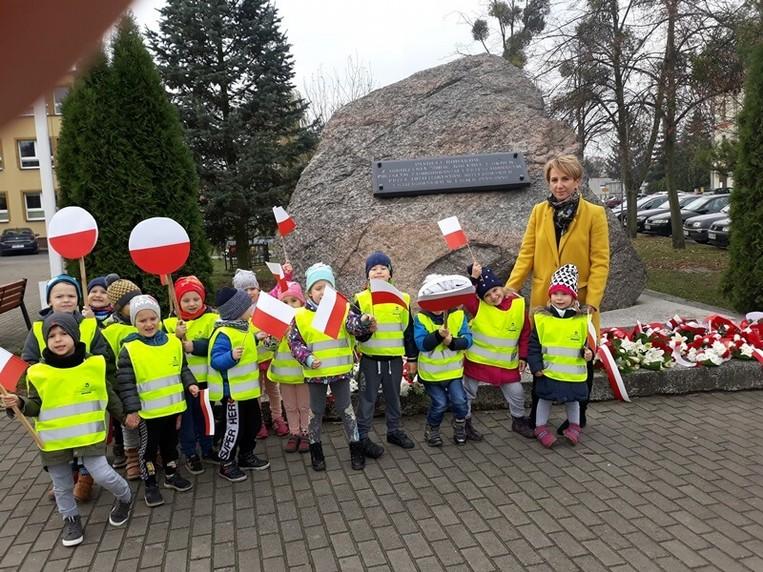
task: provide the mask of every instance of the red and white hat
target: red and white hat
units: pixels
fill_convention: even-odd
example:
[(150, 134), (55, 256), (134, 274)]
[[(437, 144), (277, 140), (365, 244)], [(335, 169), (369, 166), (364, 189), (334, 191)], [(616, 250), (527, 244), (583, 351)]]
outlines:
[(571, 295), (573, 298), (577, 299), (578, 283), (578, 279), (579, 273), (577, 267), (573, 264), (566, 264), (557, 269), (552, 276), (548, 292), (549, 296), (555, 292), (559, 292)]

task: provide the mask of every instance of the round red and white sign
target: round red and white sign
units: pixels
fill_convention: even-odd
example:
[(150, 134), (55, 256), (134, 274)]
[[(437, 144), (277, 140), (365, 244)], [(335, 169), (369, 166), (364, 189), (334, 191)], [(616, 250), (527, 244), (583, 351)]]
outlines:
[(131, 257), (135, 263), (141, 270), (153, 274), (161, 275), (170, 274), (176, 271), (184, 265), (190, 253), (190, 241), (187, 233), (181, 225), (172, 219), (164, 217), (155, 217), (141, 221), (133, 228), (129, 240), (129, 249)]
[(77, 259), (85, 256), (93, 250), (98, 238), (98, 226), (93, 216), (83, 208), (71, 205), (56, 212), (50, 221), (48, 229), (48, 242), (51, 248), (65, 259)]

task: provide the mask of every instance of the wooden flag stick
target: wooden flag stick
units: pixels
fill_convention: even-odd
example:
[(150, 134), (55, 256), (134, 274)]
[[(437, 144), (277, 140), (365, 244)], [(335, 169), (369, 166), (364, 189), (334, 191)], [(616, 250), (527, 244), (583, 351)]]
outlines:
[(85, 263), (84, 257), (79, 257), (79, 265), (81, 281), (83, 297), (84, 297), (86, 302), (87, 296), (87, 281)]
[(467, 248), (472, 259), (474, 265), (478, 264), (475, 256), (469, 244), (466, 244)]
[(169, 296), (170, 315), (174, 310), (179, 318), (180, 313), (180, 309), (178, 301), (176, 295), (174, 287), (174, 283), (170, 274), (167, 274), (166, 277)]
[[(34, 440), (39, 449), (43, 449), (44, 445), (39, 435), (32, 426), (28, 419), (27, 419), (16, 405), (11, 408), (13, 411), (15, 416)], [(3, 395), (9, 395), (9, 393), (4, 386), (0, 385), (0, 390)]]

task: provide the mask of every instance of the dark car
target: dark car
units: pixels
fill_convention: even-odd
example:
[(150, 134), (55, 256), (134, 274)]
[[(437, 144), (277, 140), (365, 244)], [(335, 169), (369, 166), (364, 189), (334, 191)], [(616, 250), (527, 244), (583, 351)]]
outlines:
[[(729, 204), (730, 195), (704, 195), (706, 196), (697, 197), (692, 201), (682, 206), (681, 212), (682, 224), (689, 218), (704, 214), (716, 213)], [(668, 236), (671, 234), (671, 227), (670, 212), (669, 210), (661, 214), (652, 215), (644, 221), (644, 232), (648, 232), (662, 234)]]
[(12, 229), (5, 229), (0, 236), (0, 255), (4, 255), (14, 253), (29, 253), (36, 254), (38, 250), (37, 235), (29, 228), (14, 228)]
[[(664, 203), (667, 197), (663, 192), (658, 194), (645, 196), (638, 199), (636, 205), (636, 210), (654, 208)], [(613, 214), (624, 224), (627, 225), (626, 218), (627, 220), (627, 201), (622, 204), (612, 209)]]
[(699, 243), (703, 244), (708, 242), (707, 232), (711, 224), (716, 221), (727, 218), (730, 207), (730, 205), (726, 205), (720, 212), (707, 214), (691, 217), (686, 219), (683, 226), (683, 231), (684, 237), (689, 238)]
[[(645, 221), (652, 216), (670, 212), (669, 200), (665, 196), (663, 201), (654, 207), (642, 209), (639, 209), (636, 214), (637, 224), (637, 232), (645, 232)], [(690, 195), (680, 195), (678, 198), (679, 206), (682, 208), (693, 200), (697, 198), (697, 195)]]
[(727, 247), (729, 243), (731, 220), (730, 218), (723, 218), (712, 223), (708, 230), (708, 241), (709, 243), (719, 247)]

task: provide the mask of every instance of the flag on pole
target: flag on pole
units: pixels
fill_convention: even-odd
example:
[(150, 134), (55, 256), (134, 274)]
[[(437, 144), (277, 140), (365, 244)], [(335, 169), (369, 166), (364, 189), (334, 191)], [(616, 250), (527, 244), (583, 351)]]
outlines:
[(296, 224), (292, 218), (288, 214), (283, 207), (277, 206), (272, 208), (278, 228), (279, 234), (284, 237), (296, 229)]
[(432, 275), (430, 280), (424, 283), (418, 294), (417, 301), (421, 308), (428, 311), (443, 311), (450, 310), (468, 302), (475, 297), (475, 288), (468, 277), (457, 275)]
[(371, 279), (370, 282), (370, 288), (372, 303), (374, 305), (388, 303), (395, 304), (407, 309), (409, 307), (406, 303), (402, 292), (398, 290), (395, 286), (385, 280)]
[(277, 263), (270, 262), (266, 262), (267, 266), (277, 281), (279, 291), (284, 292), (288, 287), (285, 275), (285, 272), (281, 264)]
[(438, 221), (438, 224), (447, 244), (448, 248), (452, 250), (456, 250), (468, 245), (468, 239), (461, 227), (457, 217), (454, 216)]
[(204, 421), (204, 435), (209, 437), (215, 435), (215, 424), (211, 402), (209, 396), (209, 389), (200, 389), (198, 396), (203, 419)]
[(596, 330), (593, 324), (592, 317), (589, 311), (587, 315), (587, 342), (588, 346), (595, 355), (598, 346), (597, 339)]
[(272, 336), (280, 339), (285, 336), (295, 315), (296, 309), (284, 303), (264, 292), (261, 292), (259, 297), (251, 320), (253, 325)]
[(312, 322), (312, 326), (317, 330), (334, 339), (338, 338), (340, 332), (344, 322), (345, 316), (349, 302), (340, 294), (330, 286), (326, 285), (325, 290)]
[(15, 393), (17, 384), (22, 375), (29, 366), (25, 361), (1, 347), (0, 350), (0, 383), (8, 391)]

